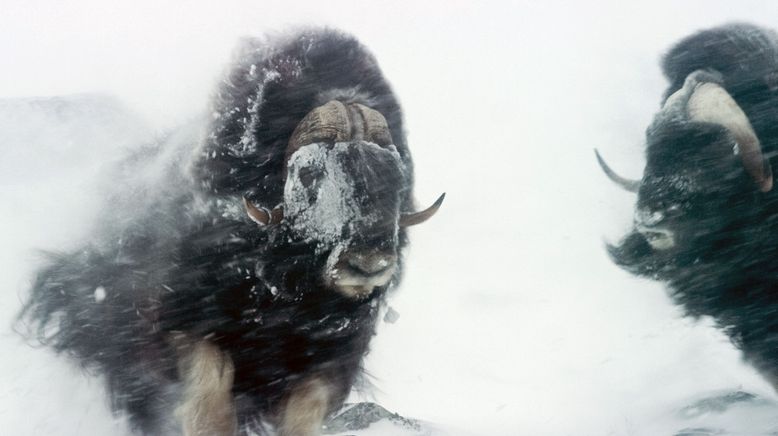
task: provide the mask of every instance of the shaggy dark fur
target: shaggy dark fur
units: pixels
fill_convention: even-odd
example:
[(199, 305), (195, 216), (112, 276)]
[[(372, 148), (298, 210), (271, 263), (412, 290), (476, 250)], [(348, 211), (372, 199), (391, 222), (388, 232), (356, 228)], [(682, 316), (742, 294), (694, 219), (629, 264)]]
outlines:
[[(664, 217), (662, 224), (676, 233), (676, 246), (668, 250), (654, 250), (641, 232), (633, 231), (617, 247), (610, 247), (611, 255), (617, 263), (633, 273), (667, 282), (673, 298), (692, 316), (712, 316), (749, 360), (778, 388), (778, 236), (778, 190), (761, 193), (733, 151), (733, 138), (727, 130), (716, 124), (695, 122), (660, 114), (647, 131), (646, 166), (638, 195), (637, 210), (641, 212), (661, 212)], [(663, 69), (670, 83), (665, 98), (681, 88), (687, 76), (695, 70), (706, 70), (713, 82), (720, 83), (731, 95), (747, 115), (773, 168), (777, 168), (778, 128), (778, 38), (774, 32), (747, 24), (734, 24), (703, 31), (685, 38), (672, 48), (663, 60)]]
[[(29, 299), (20, 317), (49, 345), (76, 358), (82, 365), (106, 377), (114, 409), (127, 412), (138, 431), (153, 434), (179, 431), (168, 421), (177, 402), (176, 354), (168, 340), (170, 332), (183, 331), (201, 338), (207, 336), (232, 356), (236, 370), (234, 392), (242, 427), (258, 422), (275, 407), (290, 383), (313, 371), (329, 375), (338, 385), (340, 400), (344, 399), (359, 375), (387, 288), (376, 289), (368, 298), (352, 300), (322, 286), (320, 272), (331, 248), (300, 238), (286, 223), (261, 228), (247, 218), (240, 200), (245, 195), (257, 204), (271, 207), (283, 201), (282, 165), (287, 141), (295, 126), (311, 109), (335, 98), (348, 102), (360, 102), (384, 114), (406, 171), (360, 160), (351, 167), (358, 172), (367, 164), (387, 188), (379, 194), (395, 212), (412, 210), (411, 162), (405, 140), (400, 107), (371, 54), (353, 37), (331, 30), (309, 30), (266, 40), (245, 40), (236, 54), (235, 61), (216, 94), (205, 141), (199, 147), (192, 135), (177, 134), (137, 154), (109, 177), (113, 190), (92, 241), (72, 252), (52, 255), (35, 278)], [(407, 240), (402, 228), (398, 236), (377, 242), (365, 236), (363, 244), (392, 243), (399, 254)], [(392, 283), (399, 282), (399, 267)]]

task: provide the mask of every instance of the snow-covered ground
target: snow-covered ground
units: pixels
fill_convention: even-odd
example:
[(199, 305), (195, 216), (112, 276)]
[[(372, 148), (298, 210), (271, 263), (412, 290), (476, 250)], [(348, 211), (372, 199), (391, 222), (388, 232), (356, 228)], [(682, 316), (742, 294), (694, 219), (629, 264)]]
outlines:
[[(278, 30), (295, 23), (325, 23), (353, 32), (373, 50), (404, 105), (417, 179), (417, 198), (424, 205), (446, 190), (446, 203), (432, 222), (414, 229), (404, 283), (390, 301), (400, 319), (381, 325), (366, 364), (375, 386), (371, 395), (353, 398), (378, 402), (392, 412), (421, 420), (451, 435), (634, 435), (713, 434), (721, 428), (734, 435), (774, 434), (778, 427), (778, 397), (709, 322), (681, 319), (659, 284), (635, 279), (609, 263), (602, 242), (617, 239), (629, 226), (633, 198), (610, 184), (599, 172), (592, 149), (596, 146), (622, 173), (638, 176), (642, 167), (642, 138), (665, 85), (657, 67), (658, 57), (672, 42), (694, 30), (734, 20), (778, 26), (778, 8), (773, 1), (519, 1), (333, 1), (111, 2), (81, 0), (74, 2), (3, 0), (0, 10), (0, 178), (0, 323), (10, 325), (36, 260), (35, 248), (63, 248), (84, 236), (96, 203), (93, 179), (103, 164), (117, 158), (125, 147), (189, 119), (203, 108), (238, 36)], [(99, 382), (46, 351), (29, 347), (7, 328), (0, 333), (0, 433), (12, 435), (120, 435), (126, 432), (123, 421), (108, 413)], [(71, 120), (36, 115), (32, 96), (71, 95), (110, 109), (97, 114), (86, 112)], [(2, 110), (7, 102), (30, 107), (30, 116)], [(369, 435), (395, 433), (374, 428)]]

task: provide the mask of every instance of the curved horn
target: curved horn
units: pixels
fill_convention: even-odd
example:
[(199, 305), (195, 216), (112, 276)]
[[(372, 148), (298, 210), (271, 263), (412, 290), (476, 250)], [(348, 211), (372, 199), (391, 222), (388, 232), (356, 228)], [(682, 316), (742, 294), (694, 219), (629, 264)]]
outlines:
[(293, 153), (303, 146), (317, 142), (338, 142), (350, 140), (352, 129), (348, 109), (341, 101), (333, 100), (310, 111), (298, 124), (290, 137), (286, 151), (285, 162), (287, 162)]
[(730, 131), (736, 142), (742, 162), (746, 170), (756, 182), (762, 192), (767, 192), (772, 189), (773, 181), (770, 163), (763, 157), (760, 142), (746, 115), (727, 91), (718, 84), (707, 82), (698, 85), (689, 99), (687, 106), (687, 111), (691, 121), (711, 122), (721, 125)]
[(289, 146), (301, 146), (317, 142), (331, 142), (344, 141), (349, 139), (351, 135), (351, 125), (347, 108), (341, 101), (333, 100), (325, 104), (315, 108), (308, 113), (298, 124), (290, 137)]
[(326, 142), (330, 143), (354, 140), (366, 140), (382, 146), (393, 144), (392, 137), (386, 119), (380, 112), (358, 103), (350, 103), (346, 104), (337, 100), (333, 100), (312, 110), (299, 122), (289, 139), (286, 154), (287, 162), (291, 155), (301, 147), (316, 142)]
[(250, 219), (260, 225), (277, 224), (283, 220), (283, 211), (282, 206), (278, 206), (271, 211), (267, 211), (266, 209), (257, 207), (245, 197), (243, 197), (243, 202), (248, 215)]
[(434, 215), (438, 210), (442, 204), (446, 194), (444, 192), (435, 202), (433, 205), (422, 211), (411, 213), (405, 213), (400, 217), (399, 224), (401, 228), (407, 227), (423, 223)]
[(361, 128), (354, 129), (355, 139), (363, 139), (374, 143), (381, 146), (386, 146), (394, 143), (385, 117), (379, 112), (373, 109), (358, 103), (350, 103), (348, 107), (352, 116), (353, 124), (362, 123)]
[(637, 193), (639, 189), (640, 185), (640, 180), (633, 180), (625, 178), (619, 175), (612, 170), (607, 164), (604, 160), (599, 153), (597, 149), (595, 149), (596, 158), (600, 166), (608, 178), (615, 183), (624, 189), (630, 192)]

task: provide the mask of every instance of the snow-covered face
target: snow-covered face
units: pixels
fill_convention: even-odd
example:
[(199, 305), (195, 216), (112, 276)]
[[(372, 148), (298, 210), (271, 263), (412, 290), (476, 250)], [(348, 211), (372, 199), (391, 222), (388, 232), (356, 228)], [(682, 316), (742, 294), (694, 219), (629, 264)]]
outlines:
[(407, 178), (399, 155), (393, 146), (387, 147), (364, 141), (330, 143), (315, 143), (303, 146), (290, 157), (284, 192), (284, 215), (295, 238), (314, 244), (318, 254), (327, 254), (326, 264), (321, 272), (321, 278), (324, 284), (349, 297), (360, 298), (368, 295), (376, 288), (388, 285), (397, 269), (401, 189), (405, 188)]

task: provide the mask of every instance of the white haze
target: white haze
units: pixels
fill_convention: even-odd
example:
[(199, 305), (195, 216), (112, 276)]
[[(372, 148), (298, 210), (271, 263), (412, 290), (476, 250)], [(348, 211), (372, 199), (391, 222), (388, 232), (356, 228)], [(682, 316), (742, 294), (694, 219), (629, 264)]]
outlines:
[[(0, 263), (0, 321), (9, 326), (28, 285), (37, 250), (70, 247), (86, 234), (96, 201), (92, 180), (102, 164), (117, 158), (129, 143), (189, 120), (202, 111), (238, 37), (285, 29), (290, 24), (329, 24), (356, 34), (374, 52), (404, 106), (410, 145), (415, 161), (418, 201), (427, 204), (446, 190), (446, 203), (432, 222), (414, 229), (404, 282), (390, 302), (401, 316), (395, 324), (381, 324), (366, 365), (375, 383), (374, 398), (389, 410), (430, 422), (455, 435), (670, 435), (684, 427), (721, 426), (736, 434), (757, 434), (778, 428), (778, 408), (741, 411), (730, 416), (683, 420), (676, 412), (697, 399), (720, 391), (745, 390), (775, 402), (778, 397), (709, 322), (683, 319), (658, 284), (633, 278), (609, 263), (603, 240), (616, 240), (629, 227), (633, 198), (612, 186), (598, 170), (592, 149), (596, 146), (619, 171), (636, 177), (642, 169), (642, 137), (665, 85), (658, 68), (658, 57), (672, 42), (694, 30), (735, 20), (778, 26), (778, 8), (773, 1), (511, 1), (307, 1), (133, 2), (3, 0), (0, 6), (0, 98), (99, 93), (114, 95), (138, 115), (137, 125), (129, 132), (117, 127), (115, 141), (94, 138), (64, 147), (60, 144), (0, 143)], [(16, 435), (124, 435), (124, 421), (109, 415), (100, 383), (46, 350), (30, 348), (7, 328), (0, 335), (0, 433)], [(24, 128), (27, 121), (21, 119), (0, 128)], [(47, 128), (29, 121), (31, 131)]]

